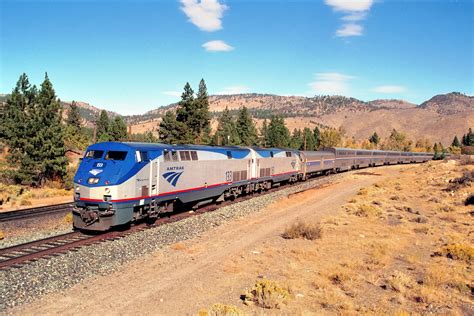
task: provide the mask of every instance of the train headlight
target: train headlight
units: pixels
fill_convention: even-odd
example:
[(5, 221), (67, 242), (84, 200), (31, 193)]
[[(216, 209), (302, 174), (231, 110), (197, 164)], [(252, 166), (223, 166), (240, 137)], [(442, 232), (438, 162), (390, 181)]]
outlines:
[(109, 194), (110, 193), (110, 189), (109, 188), (105, 188), (105, 193)]
[(80, 191), (80, 187), (78, 185), (76, 188), (76, 191)]
[(99, 178), (92, 178), (92, 177), (88, 179), (88, 183), (91, 184), (97, 184), (99, 182)]

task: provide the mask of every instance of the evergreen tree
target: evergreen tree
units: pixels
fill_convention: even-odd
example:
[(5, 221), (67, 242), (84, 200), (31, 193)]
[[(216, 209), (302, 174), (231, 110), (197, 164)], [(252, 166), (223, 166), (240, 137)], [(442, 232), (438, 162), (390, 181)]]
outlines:
[(289, 146), (290, 140), (290, 134), (288, 129), (285, 125), (284, 118), (281, 116), (272, 116), (268, 129), (268, 145), (271, 147), (277, 147), (284, 148)]
[(196, 113), (192, 116), (191, 125), (193, 128), (193, 133), (196, 138), (196, 144), (206, 144), (210, 142), (210, 132), (211, 134), (210, 122), (209, 103), (207, 89), (204, 79), (201, 79), (196, 99), (195, 101), (196, 105)]
[(182, 123), (177, 123), (176, 116), (172, 110), (166, 112), (159, 126), (159, 140), (164, 143), (169, 144), (177, 144), (179, 143), (182, 126)]
[(314, 137), (314, 133), (307, 127), (305, 127), (303, 131), (303, 143), (301, 148), (299, 149), (310, 151), (312, 151), (316, 149), (316, 142)]
[(452, 142), (452, 145), (450, 146), (457, 147), (461, 147), (461, 145), (457, 137), (458, 136), (455, 136)]
[(374, 132), (369, 139), (370, 143), (375, 144), (373, 145), (378, 145), (380, 141), (380, 139), (379, 135), (375, 132)]
[(320, 136), (321, 134), (319, 128), (316, 126), (314, 129), (313, 133), (314, 137), (315, 145), (315, 149), (318, 149), (320, 146), (320, 142), (321, 138)]
[(474, 146), (474, 131), (473, 133), (472, 128), (469, 128), (468, 132), (466, 136), (466, 146)]
[(289, 147), (295, 149), (300, 149), (303, 145), (303, 139), (302, 134), (300, 129), (296, 129), (296, 127), (293, 132), (290, 140)]
[(32, 132), (29, 128), (32, 126), (28, 123), (31, 118), (31, 113), (35, 104), (37, 96), (37, 91), (36, 87), (30, 85), (27, 75), (24, 72), (19, 78), (15, 87), (7, 100), (3, 110), (3, 114), (0, 118), (0, 139), (9, 147), (8, 160), (13, 167), (17, 167), (25, 155), (25, 150)]
[(237, 133), (242, 145), (251, 146), (256, 144), (257, 140), (257, 134), (255, 125), (251, 116), (247, 108), (244, 105), (239, 111), (236, 124)]
[(66, 173), (66, 169), (68, 162), (65, 156), (64, 135), (64, 131), (61, 120), (62, 120), (61, 106), (59, 100), (57, 99), (51, 82), (46, 74), (38, 95), (37, 101), (29, 119), (30, 130), (35, 132), (29, 139), (25, 150), (25, 154), (20, 165), (20, 174), (23, 181), (30, 184), (42, 186), (46, 180), (64, 180)]
[(97, 123), (96, 132), (96, 136), (99, 142), (108, 141), (110, 140), (109, 130), (110, 126), (110, 123), (108, 115), (106, 111), (102, 110), (100, 113), (99, 119)]
[(72, 101), (68, 114), (67, 120), (67, 124), (72, 127), (75, 131), (80, 131), (82, 126), (81, 123), (81, 118), (80, 114), (79, 109), (75, 101)]
[(268, 145), (268, 128), (267, 119), (264, 119), (262, 126), (260, 130), (260, 139), (259, 144), (264, 147), (267, 147)]
[(123, 141), (127, 140), (128, 136), (127, 130), (127, 126), (122, 117), (119, 116), (115, 117), (115, 118), (110, 125), (109, 131), (108, 133), (111, 141)]
[(434, 160), (438, 159), (439, 155), (439, 151), (440, 153), (438, 146), (437, 142), (436, 144), (435, 142), (433, 146), (434, 155), (433, 159), (436, 159)]
[(184, 87), (184, 90), (181, 96), (181, 100), (178, 105), (176, 112), (176, 121), (180, 123), (180, 128), (176, 131), (178, 136), (177, 139), (177, 143), (184, 144), (190, 143), (194, 143), (198, 136), (196, 132), (199, 128), (200, 123), (196, 121), (197, 109), (197, 105), (194, 99), (194, 92), (189, 83), (187, 82)]
[(240, 140), (239, 136), (237, 132), (236, 125), (227, 107), (226, 107), (218, 121), (218, 127), (213, 139), (213, 145), (222, 145), (224, 146), (229, 145), (240, 145)]

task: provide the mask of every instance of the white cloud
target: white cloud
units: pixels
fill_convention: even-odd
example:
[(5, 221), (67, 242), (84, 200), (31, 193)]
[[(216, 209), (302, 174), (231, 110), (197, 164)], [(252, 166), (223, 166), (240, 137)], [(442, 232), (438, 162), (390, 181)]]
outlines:
[(344, 16), (341, 17), (341, 20), (347, 22), (353, 22), (343, 24), (336, 32), (336, 36), (341, 37), (355, 36), (359, 36), (363, 35), (363, 25), (354, 22), (360, 22), (364, 20), (367, 16), (367, 14), (373, 4), (374, 0), (324, 0), (327, 5), (332, 7), (334, 11), (343, 12)]
[(330, 6), (333, 7), (334, 10), (339, 11), (364, 11), (369, 10), (373, 3), (373, 0), (325, 0), (325, 3)]
[(343, 24), (341, 28), (336, 31), (336, 36), (341, 37), (355, 36), (359, 36), (362, 35), (363, 31), (363, 27), (361, 25), (352, 23), (348, 23), (350, 24)]
[(349, 21), (353, 22), (360, 21), (364, 20), (367, 16), (367, 12), (353, 12), (342, 17), (341, 20), (345, 21)]
[(181, 10), (185, 13), (188, 18), (190, 22), (197, 26), (201, 30), (209, 32), (216, 31), (222, 29), (222, 21), (221, 21), (224, 11), (228, 9), (227, 5), (222, 4), (217, 0), (180, 0), (182, 5)]
[(242, 85), (238, 85), (240, 86), (231, 86), (225, 87), (222, 91), (218, 92), (217, 93), (217, 94), (222, 95), (241, 94), (250, 92), (249, 91), (249, 87)]
[(221, 40), (212, 40), (214, 41), (210, 41), (203, 44), (202, 47), (204, 47), (206, 51), (215, 52), (227, 52), (233, 50), (234, 48), (223, 41)]
[(349, 88), (348, 81), (355, 78), (355, 77), (338, 73), (317, 73), (315, 81), (308, 84), (311, 89), (311, 94), (326, 95), (343, 95), (349, 93)]
[(178, 97), (182, 96), (181, 95), (181, 92), (177, 91), (162, 91), (161, 94), (169, 96)]
[(379, 86), (372, 89), (372, 91), (380, 93), (389, 93), (387, 94), (394, 93), (400, 93), (404, 91), (405, 91), (405, 87), (401, 86), (393, 85), (381, 85), (383, 86)]

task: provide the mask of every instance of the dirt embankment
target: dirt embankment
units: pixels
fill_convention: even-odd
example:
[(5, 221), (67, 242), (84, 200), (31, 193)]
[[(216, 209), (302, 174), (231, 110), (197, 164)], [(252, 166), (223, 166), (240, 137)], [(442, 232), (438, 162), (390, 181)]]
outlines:
[[(339, 183), (293, 195), (277, 201), (259, 213), (210, 230), (198, 238), (173, 245), (125, 266), (121, 271), (76, 286), (62, 293), (49, 295), (39, 301), (12, 311), (21, 314), (75, 314), (79, 313), (108, 314), (205, 314), (212, 310), (251, 314), (258, 313), (312, 313), (323, 314), (346, 313), (442, 313), (472, 314), (474, 310), (472, 295), (474, 281), (472, 270), (474, 258), (472, 218), (472, 206), (466, 206), (462, 203), (472, 191), (472, 183), (465, 183), (455, 187), (448, 180), (462, 176), (462, 169), (473, 170), (473, 166), (459, 166), (450, 162), (432, 162), (421, 165), (384, 167), (348, 174)], [(296, 234), (290, 234), (287, 229), (296, 222), (303, 223), (313, 228), (312, 235), (304, 234), (304, 225), (299, 225)], [(303, 236), (314, 236), (314, 240), (297, 238), (299, 230), (303, 230)], [(242, 299), (243, 293), (247, 304)]]

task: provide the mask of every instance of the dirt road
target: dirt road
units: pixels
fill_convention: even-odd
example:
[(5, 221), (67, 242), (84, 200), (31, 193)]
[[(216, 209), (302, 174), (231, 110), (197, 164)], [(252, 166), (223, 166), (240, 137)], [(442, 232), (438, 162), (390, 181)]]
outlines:
[[(265, 270), (246, 269), (242, 264), (252, 264), (262, 253), (261, 248), (267, 244), (276, 244), (284, 242), (280, 235), (285, 228), (299, 218), (316, 221), (340, 211), (342, 205), (362, 187), (369, 185), (383, 177), (397, 173), (402, 167), (394, 167), (376, 169), (377, 175), (365, 174), (348, 174), (339, 182), (326, 187), (311, 190), (277, 201), (261, 212), (250, 217), (234, 221), (209, 231), (199, 238), (183, 243), (176, 244), (124, 266), (122, 270), (107, 277), (100, 277), (85, 284), (79, 284), (63, 293), (50, 295), (32, 304), (19, 308), (16, 312), (23, 314), (184, 314), (196, 314), (199, 309), (220, 302), (242, 306), (239, 297), (243, 290), (254, 282), (258, 275), (268, 277)], [(284, 260), (276, 254), (274, 260)]]

